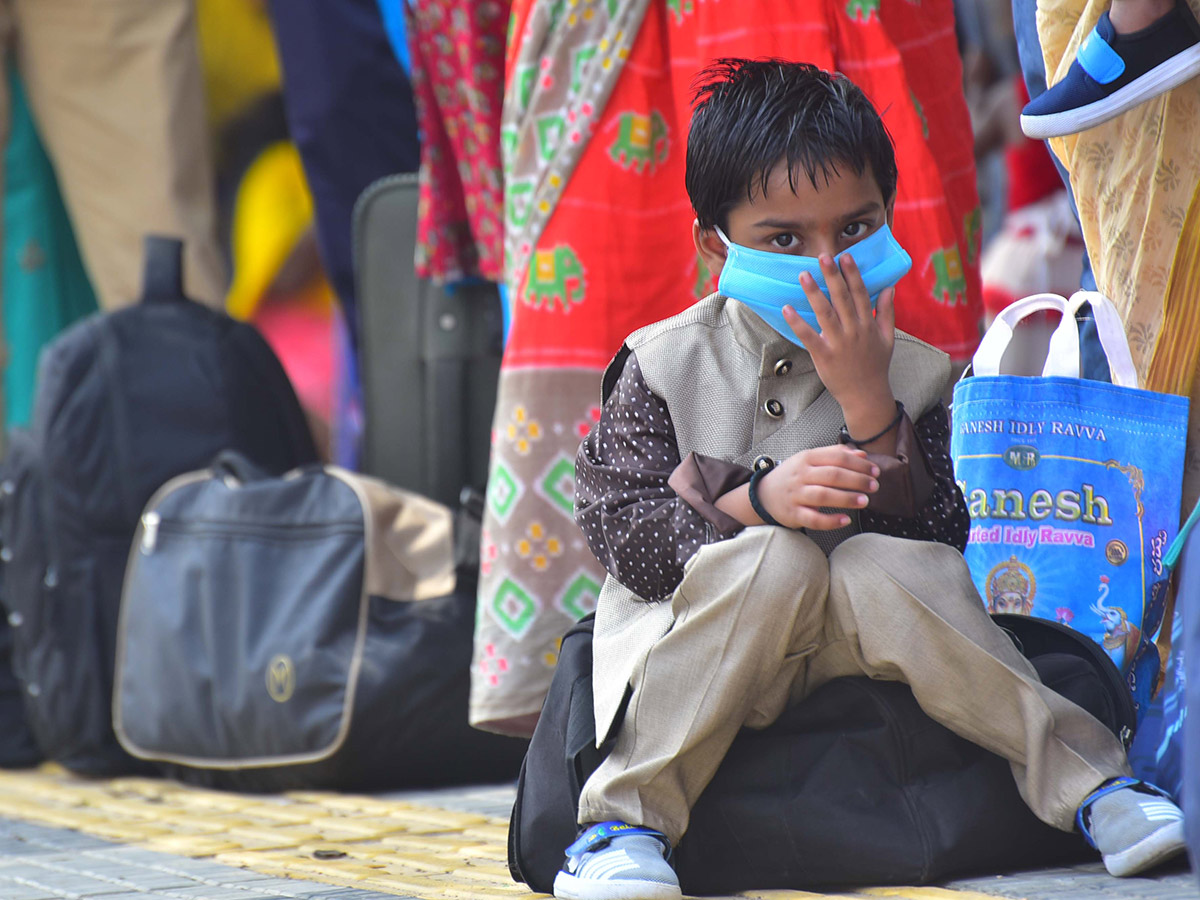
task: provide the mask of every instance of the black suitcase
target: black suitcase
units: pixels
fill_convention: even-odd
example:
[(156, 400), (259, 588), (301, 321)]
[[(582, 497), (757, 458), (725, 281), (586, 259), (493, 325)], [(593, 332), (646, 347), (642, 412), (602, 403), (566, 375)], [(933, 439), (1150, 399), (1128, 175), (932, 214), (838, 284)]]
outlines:
[(487, 481), (492, 422), (502, 353), (503, 318), (497, 285), (481, 281), (465, 282), (447, 289), (416, 277), (414, 262), (417, 222), (418, 188), (417, 175), (398, 175), (379, 180), (364, 190), (354, 211), (355, 278), (359, 306), (359, 369), (364, 401), (364, 429), (360, 470), (453, 507), (465, 486), (482, 493)]

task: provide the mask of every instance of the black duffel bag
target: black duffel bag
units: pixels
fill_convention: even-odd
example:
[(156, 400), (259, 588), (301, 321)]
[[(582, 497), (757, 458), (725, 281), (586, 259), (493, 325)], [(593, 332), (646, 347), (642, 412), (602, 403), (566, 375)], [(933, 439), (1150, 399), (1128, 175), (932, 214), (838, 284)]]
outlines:
[(337, 467), (314, 465), (272, 478), (235, 453), (223, 454), (211, 469), (182, 476), (166, 484), (147, 504), (131, 551), (119, 620), (113, 716), (116, 735), (130, 755), (159, 764), (165, 774), (189, 783), (245, 791), (277, 791), (301, 788), (376, 790), (508, 779), (516, 775), (527, 742), (470, 729), (467, 712), (477, 570), (468, 557), (480, 534), (474, 517), (462, 512), (455, 528), (449, 508)]
[[(743, 729), (692, 812), (689, 829), (675, 851), (674, 862), (685, 894), (725, 894), (742, 890), (876, 884), (922, 884), (954, 875), (1079, 861), (1094, 854), (1079, 835), (1056, 830), (1038, 820), (1020, 798), (1008, 762), (933, 722), (918, 706), (908, 685), (856, 677), (831, 680), (764, 730)], [(577, 836), (576, 811), (581, 787), (610, 749), (610, 741), (596, 749), (592, 692), (592, 617), (587, 617), (565, 635), (555, 675), (520, 775), (509, 833), (508, 858), (512, 877), (537, 891), (550, 892), (566, 848)], [(1127, 743), (1131, 740), (1135, 709), (1113, 663), (1089, 638), (1051, 622), (1022, 616), (994, 616), (1028, 656), (1046, 684), (1090, 711)]]

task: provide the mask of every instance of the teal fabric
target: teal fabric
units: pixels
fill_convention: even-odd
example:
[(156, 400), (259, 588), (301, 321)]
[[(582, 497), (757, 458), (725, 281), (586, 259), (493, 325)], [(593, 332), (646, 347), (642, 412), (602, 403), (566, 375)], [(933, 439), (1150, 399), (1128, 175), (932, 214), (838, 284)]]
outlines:
[(43, 345), (74, 321), (98, 309), (95, 294), (85, 272), (51, 164), (42, 145), (17, 73), (10, 67), (11, 129), (9, 144), (5, 150), (5, 190), (3, 200), (3, 259), (2, 282), (4, 336), (8, 347), (8, 362), (4, 375), (5, 427), (28, 424), (31, 413), (38, 355)]

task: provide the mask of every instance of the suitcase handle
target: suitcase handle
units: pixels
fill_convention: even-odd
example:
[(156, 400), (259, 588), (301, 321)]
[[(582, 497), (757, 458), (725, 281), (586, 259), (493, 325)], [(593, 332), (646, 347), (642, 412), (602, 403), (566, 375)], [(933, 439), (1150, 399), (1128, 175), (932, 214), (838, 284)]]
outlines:
[(186, 299), (183, 290), (183, 241), (174, 237), (150, 234), (145, 236), (143, 243), (144, 253), (143, 285), (141, 303), (179, 302)]

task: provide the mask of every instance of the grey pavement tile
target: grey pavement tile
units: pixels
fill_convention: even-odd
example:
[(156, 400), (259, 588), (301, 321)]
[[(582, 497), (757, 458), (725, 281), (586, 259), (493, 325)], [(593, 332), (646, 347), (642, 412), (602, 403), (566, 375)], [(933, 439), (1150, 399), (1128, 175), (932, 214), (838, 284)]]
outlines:
[(30, 857), (0, 870), (3, 877), (17, 881), (34, 883), (70, 895), (88, 896), (115, 893), (164, 890), (197, 884), (194, 880), (186, 877), (132, 866), (111, 865), (104, 861), (78, 856), (64, 857), (58, 854), (48, 857)]
[(7, 881), (0, 877), (0, 896), (7, 900), (59, 900), (62, 895), (58, 893), (50, 892), (48, 890)]
[(176, 886), (185, 886), (195, 883), (196, 879), (185, 873), (178, 873), (153, 867), (133, 865), (119, 859), (96, 858), (95, 854), (74, 859), (67, 867), (82, 874), (98, 878), (132, 882), (136, 887), (140, 887), (152, 881), (157, 888), (165, 888)]
[(174, 889), (168, 892), (172, 900), (278, 900), (279, 896), (288, 897), (274, 892), (261, 892), (248, 886), (224, 885), (205, 885), (201, 884), (179, 889)]
[(1115, 879), (1098, 862), (1068, 869), (1059, 868), (980, 878), (963, 879), (947, 883), (947, 887), (975, 891), (1000, 897), (1028, 900), (1200, 900), (1200, 886), (1195, 875), (1179, 864), (1159, 870), (1151, 877)]
[(263, 897), (276, 895), (299, 900), (305, 900), (312, 895), (331, 890), (345, 890), (344, 888), (326, 885), (315, 882), (274, 877), (269, 877), (245, 885), (245, 891), (242, 896), (248, 900), (259, 900)]
[(103, 854), (97, 853), (85, 854), (79, 867), (106, 873), (110, 872), (141, 881), (152, 876), (164, 879), (172, 878), (179, 881), (180, 887), (196, 883), (215, 883), (252, 882), (266, 880), (268, 876), (248, 870), (224, 865), (207, 860), (180, 857), (132, 848), (120, 848)]
[(65, 829), (54, 828), (8, 819), (0, 819), (0, 839), (17, 841), (27, 843), (32, 846), (50, 849), (57, 851), (89, 849), (116, 845), (109, 841), (86, 834)]
[(62, 852), (60, 847), (40, 843), (36, 843), (17, 838), (0, 837), (0, 865), (4, 865), (9, 860), (23, 858), (29, 856), (55, 854)]

